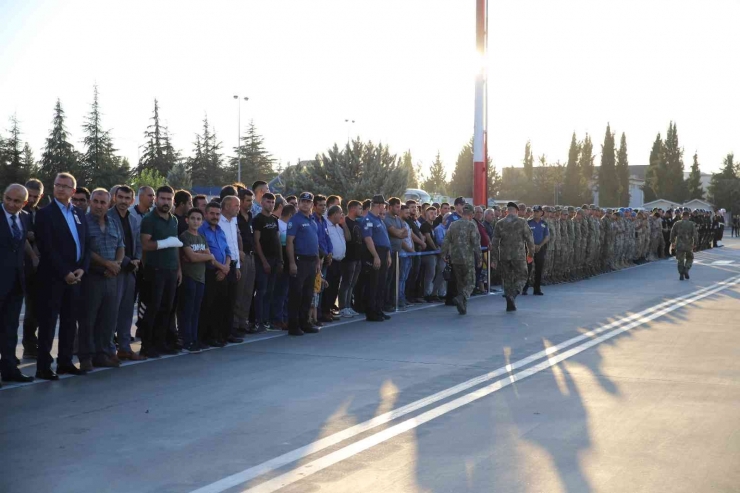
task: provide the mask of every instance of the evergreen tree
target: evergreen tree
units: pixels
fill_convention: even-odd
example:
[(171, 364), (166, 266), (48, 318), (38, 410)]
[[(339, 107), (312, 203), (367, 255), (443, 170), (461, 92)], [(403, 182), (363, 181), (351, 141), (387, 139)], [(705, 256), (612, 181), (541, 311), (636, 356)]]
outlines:
[(462, 149), (458, 155), (454, 170), (453, 171), (449, 185), (449, 192), (454, 196), (473, 197), (474, 157), (473, 159), (472, 138)]
[(181, 189), (188, 190), (192, 189), (192, 179), (186, 161), (181, 159), (173, 166), (167, 176), (167, 183), (176, 190)]
[(648, 168), (645, 175), (645, 184), (643, 188), (645, 202), (650, 202), (655, 200), (659, 197), (659, 193), (661, 189), (664, 172), (663, 159), (664, 149), (662, 138), (659, 132), (652, 146)]
[(488, 173), (487, 180), (487, 194), (489, 198), (496, 198), (501, 191), (503, 185), (501, 176), (498, 171), (496, 167), (491, 164), (489, 159), (487, 169)]
[(593, 195), (592, 191), (594, 171), (594, 165), (593, 144), (590, 137), (587, 133), (583, 141), (580, 145), (579, 167), (581, 174), (581, 193), (580, 200), (576, 201), (575, 204), (589, 203), (593, 202)]
[(275, 161), (273, 157), (266, 149), (264, 143), (264, 139), (258, 132), (253, 120), (250, 123), (246, 133), (242, 138), (241, 147), (233, 149), (238, 156), (230, 160), (230, 168), (229, 173), (230, 179), (236, 179), (239, 160), (241, 157), (241, 181), (251, 185), (254, 181), (261, 180), (268, 181), (275, 177), (276, 173), (273, 168)]
[(200, 135), (196, 135), (196, 141), (193, 143), (194, 147), (193, 154), (188, 161), (188, 167), (190, 171), (193, 184), (200, 186), (216, 186), (232, 180), (226, 179), (221, 150), (223, 145), (218, 139), (216, 133), (211, 129), (206, 115), (203, 121), (203, 133)]
[(659, 197), (676, 202), (682, 203), (687, 195), (687, 189), (684, 176), (683, 149), (679, 147), (677, 128), (675, 122), (670, 122), (664, 145), (663, 174), (663, 181), (659, 188), (660, 192)]
[(41, 181), (43, 182), (46, 189), (51, 190), (54, 179), (59, 172), (71, 172), (76, 178), (79, 174), (79, 158), (78, 154), (75, 150), (73, 144), (68, 141), (68, 134), (64, 122), (65, 114), (62, 108), (60, 100), (58, 99), (55, 106), (52, 127), (49, 136), (46, 140), (46, 145), (42, 154), (39, 173)]
[(691, 169), (687, 182), (688, 196), (687, 195), (688, 200), (698, 199), (703, 200), (704, 198), (704, 191), (702, 187), (700, 166), (698, 160), (698, 153), (695, 152)]
[(14, 114), (10, 119), (9, 137), (3, 142), (3, 158), (0, 162), (0, 186), (2, 190), (11, 183), (25, 183), (30, 176), (31, 170), (24, 161), (24, 148), (20, 137), (21, 133), (17, 118)]
[(402, 197), (408, 182), (408, 170), (400, 165), (400, 160), (389, 151), (388, 147), (381, 144), (375, 145), (372, 141), (364, 142), (358, 138), (352, 141), (341, 149), (336, 144), (325, 153), (316, 156), (316, 159), (292, 168), (295, 172), (289, 174), (290, 189), (297, 191), (309, 191), (326, 195), (337, 194), (346, 198), (364, 199), (380, 193), (388, 197), (394, 196)]
[(131, 185), (134, 190), (138, 190), (142, 186), (149, 186), (156, 190), (158, 188), (165, 185), (167, 181), (165, 177), (159, 174), (156, 170), (150, 169), (145, 169), (139, 174), (132, 177), (132, 183)]
[(531, 149), (531, 142), (528, 140), (525, 147), (525, 155), (523, 161), (524, 172), (527, 179), (532, 180), (533, 176), (534, 158)]
[(421, 185), (422, 189), (432, 194), (446, 194), (447, 187), (446, 172), (442, 161), (441, 160), (439, 150), (435, 159), (429, 169), (429, 173), (427, 178)]
[(90, 112), (87, 116), (83, 125), (84, 136), (83, 143), (85, 149), (81, 158), (81, 163), (75, 176), (79, 186), (96, 187), (103, 187), (125, 182), (128, 178), (129, 172), (122, 167), (124, 161), (115, 155), (116, 150), (113, 146), (109, 131), (103, 130), (100, 110), (97, 84), (94, 88), (94, 96)]
[(606, 130), (604, 140), (602, 147), (601, 166), (598, 174), (599, 202), (601, 206), (613, 206), (618, 204), (619, 196), (619, 183), (616, 172), (615, 151), (615, 145), (614, 136), (608, 123)]
[(617, 156), (616, 168), (616, 172), (618, 180), (618, 199), (617, 204), (622, 207), (628, 207), (630, 202), (630, 193), (629, 189), (630, 183), (629, 166), (628, 161), (627, 146), (625, 133), (623, 131), (620, 141), (620, 145)]
[(177, 162), (179, 158), (178, 152), (173, 148), (167, 127), (163, 126), (160, 121), (158, 101), (155, 97), (152, 122), (147, 128), (145, 135), (146, 140), (144, 152), (141, 156), (137, 169), (137, 174), (146, 169), (156, 170), (161, 176), (166, 176), (171, 169)]
[(28, 172), (29, 177), (36, 176), (38, 175), (39, 168), (35, 158), (32, 150), (27, 142), (26, 142), (23, 149), (21, 163), (22, 161), (22, 168)]
[(401, 166), (408, 170), (409, 175), (408, 188), (419, 188), (420, 184), (419, 178), (417, 175), (416, 168), (413, 163), (410, 149), (409, 151), (404, 152), (401, 158)]
[(722, 172), (713, 174), (711, 180), (708, 191), (711, 202), (718, 208), (724, 208), (736, 215), (740, 209), (740, 178), (738, 175), (738, 167), (734, 162), (734, 153), (730, 153), (724, 158)]
[(572, 135), (564, 177), (563, 189), (563, 199), (566, 204), (577, 204), (581, 202), (583, 185), (583, 176), (579, 164), (579, 158), (581, 151), (581, 146), (577, 143), (575, 131)]

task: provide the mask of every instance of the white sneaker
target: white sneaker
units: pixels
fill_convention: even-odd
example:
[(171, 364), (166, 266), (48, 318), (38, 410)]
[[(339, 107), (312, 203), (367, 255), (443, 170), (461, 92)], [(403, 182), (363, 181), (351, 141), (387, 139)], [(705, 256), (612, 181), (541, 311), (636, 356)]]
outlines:
[(352, 309), (353, 308), (348, 308), (346, 309), (351, 315), (352, 316), (359, 316), (360, 314)]

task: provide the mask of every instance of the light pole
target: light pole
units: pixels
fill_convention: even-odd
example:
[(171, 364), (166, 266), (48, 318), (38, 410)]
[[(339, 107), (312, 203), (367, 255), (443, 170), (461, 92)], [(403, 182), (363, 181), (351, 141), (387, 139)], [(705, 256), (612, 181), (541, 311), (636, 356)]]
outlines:
[(351, 125), (355, 123), (355, 120), (351, 119), (346, 119), (344, 120), (347, 125), (347, 143), (349, 147), (350, 139), (350, 131)]
[[(241, 182), (241, 126), (240, 119), (241, 99), (237, 94), (232, 97), (238, 102), (238, 130), (237, 151), (238, 167), (237, 182)], [(243, 100), (248, 102), (249, 98), (248, 97), (244, 97)]]

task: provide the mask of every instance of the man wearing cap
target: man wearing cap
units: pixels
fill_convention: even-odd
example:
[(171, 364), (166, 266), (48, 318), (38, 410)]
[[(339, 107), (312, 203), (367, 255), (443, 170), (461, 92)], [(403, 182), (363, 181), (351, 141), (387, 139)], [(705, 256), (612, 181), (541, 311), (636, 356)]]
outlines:
[(454, 210), (450, 216), (445, 220), (444, 225), (445, 223), (445, 228), (449, 228), (452, 223), (458, 220), (462, 219), (463, 206), (465, 205), (465, 199), (462, 197), (457, 197), (454, 201)]
[(365, 308), (366, 320), (373, 322), (381, 322), (391, 318), (381, 310), (384, 304), (386, 276), (391, 263), (391, 256), (390, 252), (391, 244), (388, 232), (380, 216), (385, 209), (387, 203), (382, 195), (374, 195), (371, 207), (362, 226), (362, 235), (366, 248), (364, 253), (363, 268), (366, 274), (365, 298), (366, 304)]
[(302, 192), (299, 198), (298, 211), (288, 223), (286, 238), (286, 248), (289, 265), (290, 280), (289, 284), (288, 327), (289, 335), (296, 336), (301, 336), (305, 333), (318, 333), (320, 329), (311, 325), (309, 321), (309, 312), (313, 296), (316, 277), (321, 271), (321, 261), (319, 256), (318, 225), (311, 215), (314, 197), (310, 192)]
[(678, 269), (681, 282), (685, 279), (690, 279), (689, 272), (693, 262), (693, 253), (697, 246), (699, 240), (696, 226), (689, 218), (690, 214), (685, 211), (682, 215), (682, 219), (674, 224), (671, 231), (670, 240), (676, 255)]
[(547, 222), (542, 219), (543, 211), (542, 206), (537, 205), (532, 208), (533, 217), (527, 221), (528, 226), (531, 231), (534, 243), (534, 249), (533, 262), (527, 264), (528, 272), (527, 280), (521, 294), (527, 296), (529, 287), (530, 278), (532, 270), (534, 270), (534, 279), (533, 286), (535, 295), (543, 295), (541, 288), (541, 281), (547, 247), (550, 238), (549, 228)]
[(464, 204), (462, 220), (455, 221), (450, 226), (445, 237), (442, 248), (442, 254), (445, 261), (452, 263), (458, 291), (458, 295), (454, 299), (455, 306), (461, 315), (467, 314), (467, 300), (475, 287), (476, 275), (476, 268), (482, 266), (482, 256), (480, 246), (481, 238), (477, 224), (473, 220), (474, 209), (472, 205)]
[(535, 247), (531, 230), (525, 220), (518, 217), (518, 208), (516, 203), (510, 201), (507, 205), (508, 215), (496, 225), (491, 243), (491, 247), (497, 261), (491, 261), (497, 264), (500, 268), (504, 293), (507, 303), (507, 311), (516, 311), (515, 298), (521, 292), (527, 277), (527, 269), (526, 260), (527, 252), (534, 252)]

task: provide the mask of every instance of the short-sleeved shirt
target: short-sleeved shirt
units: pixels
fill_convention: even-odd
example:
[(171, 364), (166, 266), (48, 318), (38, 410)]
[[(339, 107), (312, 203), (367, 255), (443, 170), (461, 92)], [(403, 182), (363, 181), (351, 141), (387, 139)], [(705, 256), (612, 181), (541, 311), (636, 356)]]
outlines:
[(362, 232), (360, 224), (363, 218), (359, 217), (356, 221), (348, 217), (345, 217), (345, 223), (350, 232), (351, 240), (346, 242), (346, 247), (345, 260), (350, 261), (357, 261), (361, 260), (363, 240), (362, 237)]
[[(178, 237), (178, 222), (174, 215), (168, 214), (167, 218), (163, 218), (154, 210), (145, 215), (142, 220), (140, 233), (150, 235), (152, 241), (163, 240), (170, 237)], [(147, 251), (145, 257), (145, 263), (147, 267), (152, 267), (173, 270), (178, 269), (178, 257), (179, 253), (177, 248), (167, 248), (162, 250)]]
[[(429, 234), (434, 240), (434, 226), (430, 223), (425, 221), (421, 226), (421, 230), (422, 236), (426, 242), (426, 234)], [(423, 251), (430, 252), (436, 249), (432, 247), (428, 243)]]
[(401, 246), (403, 239), (395, 237), (390, 234), (390, 228), (392, 227), (404, 231), (404, 221), (398, 216), (392, 216), (391, 214), (387, 214), (384, 220), (385, 225), (387, 230), (390, 241), (391, 247), (391, 251), (395, 253), (401, 250)]
[[(90, 252), (95, 253), (104, 259), (110, 261), (115, 261), (117, 249), (125, 247), (123, 233), (119, 227), (117, 222), (109, 220), (108, 216), (104, 214), (105, 222), (105, 231), (101, 230), (97, 217), (88, 212), (85, 217), (88, 228), (87, 246)], [(100, 273), (104, 272), (105, 269), (97, 265), (92, 265), (91, 270)]]
[(268, 259), (281, 259), (281, 247), (278, 221), (273, 215), (267, 216), (261, 213), (253, 218), (252, 225), (254, 231), (260, 231), (260, 244), (264, 256)]
[[(179, 237), (183, 244), (183, 247), (190, 247), (194, 253), (204, 253), (208, 248), (208, 247), (205, 237), (201, 234), (193, 235), (188, 231), (184, 231)], [(200, 283), (205, 283), (206, 262), (183, 262), (181, 267), (183, 276), (188, 277)]]
[(365, 220), (362, 226), (362, 233), (363, 239), (368, 237), (372, 238), (375, 247), (391, 248), (391, 242), (385, 225), (379, 217), (369, 212), (365, 218)]
[(247, 254), (253, 253), (254, 249), (253, 226), (251, 213), (248, 213), (249, 219), (246, 219), (240, 212), (237, 216), (237, 224), (242, 240), (243, 251)]
[(315, 220), (311, 217), (307, 217), (301, 212), (297, 212), (288, 223), (287, 237), (294, 237), (294, 249), (295, 255), (310, 256), (319, 256), (318, 227)]
[[(408, 218), (406, 222), (413, 233), (419, 237), (423, 237), (419, 226), (415, 220)], [(409, 236), (412, 242), (414, 250), (417, 252), (423, 251), (424, 247), (414, 242), (410, 235)]]
[(178, 222), (178, 236), (180, 235), (184, 232), (188, 230), (188, 225), (186, 221), (186, 216), (182, 216), (175, 214), (174, 214)]
[(538, 222), (531, 218), (528, 222), (529, 227), (532, 232), (533, 238), (535, 245), (540, 245), (544, 239), (549, 236), (549, 231), (547, 223), (543, 219)]

